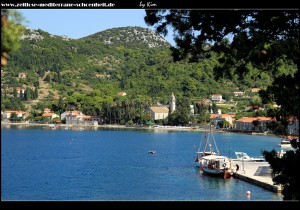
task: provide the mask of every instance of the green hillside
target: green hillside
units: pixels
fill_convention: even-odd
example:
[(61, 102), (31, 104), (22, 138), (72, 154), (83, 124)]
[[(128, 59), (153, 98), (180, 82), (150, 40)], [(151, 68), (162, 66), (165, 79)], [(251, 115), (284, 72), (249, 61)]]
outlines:
[[(28, 30), (21, 38), (21, 47), (17, 52), (12, 53), (7, 66), (2, 67), (2, 91), (1, 110), (18, 109), (31, 112), (40, 111), (46, 106), (59, 113), (63, 112), (71, 105), (81, 110), (87, 114), (103, 116), (113, 112), (114, 118), (118, 115), (118, 120), (125, 116), (127, 120), (140, 115), (141, 110), (152, 104), (160, 103), (167, 104), (169, 96), (173, 92), (179, 102), (188, 99), (190, 103), (196, 103), (202, 99), (211, 98), (211, 94), (216, 93), (222, 94), (224, 99), (228, 101), (234, 99), (232, 91), (241, 91), (248, 92), (251, 87), (266, 88), (272, 81), (272, 76), (262, 72), (259, 78), (255, 76), (259, 70), (249, 67), (249, 74), (244, 76), (243, 81), (235, 77), (229, 80), (225, 76), (217, 81), (215, 78), (216, 74), (214, 70), (219, 66), (218, 60), (222, 55), (211, 53), (209, 58), (205, 59), (198, 63), (188, 63), (187, 61), (173, 62), (169, 48), (169, 44), (161, 37), (150, 30), (138, 27), (125, 27), (111, 29), (78, 39), (74, 39), (53, 35), (41, 30)], [(293, 66), (285, 65), (282, 71), (294, 71)], [(22, 88), (27, 91), (21, 95), (14, 91), (18, 87)], [(121, 97), (116, 94), (121, 91), (127, 92), (126, 97)], [(17, 78), (21, 72), (26, 73), (26, 78)], [(122, 113), (118, 110), (118, 106), (124, 107)]]

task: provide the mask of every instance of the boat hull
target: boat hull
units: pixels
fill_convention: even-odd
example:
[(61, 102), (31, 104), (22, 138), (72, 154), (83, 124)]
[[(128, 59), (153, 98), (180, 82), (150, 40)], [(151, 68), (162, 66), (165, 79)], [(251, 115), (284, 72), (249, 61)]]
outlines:
[(201, 168), (204, 173), (215, 176), (223, 176), (224, 174), (224, 169), (212, 169), (205, 167), (202, 166)]
[(292, 148), (291, 144), (279, 144), (280, 147), (285, 148)]

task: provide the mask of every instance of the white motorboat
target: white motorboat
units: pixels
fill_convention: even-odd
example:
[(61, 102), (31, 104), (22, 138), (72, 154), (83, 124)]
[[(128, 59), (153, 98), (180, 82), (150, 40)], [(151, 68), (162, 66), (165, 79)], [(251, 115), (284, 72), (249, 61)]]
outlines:
[(262, 157), (250, 157), (247, 153), (243, 152), (235, 152), (236, 157), (237, 158), (232, 160), (242, 161), (259, 162), (263, 162), (266, 160)]
[(292, 136), (284, 136), (279, 144), (280, 147), (285, 148), (292, 148), (291, 141), (295, 139), (296, 140), (297, 140), (298, 142), (299, 138)]

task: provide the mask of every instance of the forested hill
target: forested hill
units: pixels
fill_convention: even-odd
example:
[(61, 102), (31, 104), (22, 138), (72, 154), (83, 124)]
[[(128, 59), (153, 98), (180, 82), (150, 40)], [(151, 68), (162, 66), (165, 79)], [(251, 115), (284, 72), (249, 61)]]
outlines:
[[(19, 50), (11, 54), (8, 65), (3, 67), (2, 82), (2, 91), (8, 93), (2, 105), (2, 109), (17, 109), (16, 105), (12, 105), (9, 90), (19, 87), (24, 89), (28, 88), (36, 89), (40, 96), (27, 96), (25, 100), (28, 108), (39, 103), (50, 107), (59, 102), (65, 104), (72, 103), (84, 110), (88, 105), (92, 109), (100, 104), (113, 102), (118, 92), (123, 91), (127, 93), (126, 99), (139, 99), (166, 104), (172, 91), (178, 100), (184, 96), (193, 99), (210, 98), (213, 93), (223, 94), (223, 99), (230, 100), (233, 95), (233, 91), (247, 91), (253, 87), (264, 88), (272, 82), (272, 77), (264, 73), (260, 74), (260, 78), (256, 77), (258, 70), (248, 66), (250, 73), (240, 80), (235, 76), (229, 80), (224, 77), (216, 82), (214, 69), (219, 66), (218, 60), (222, 55), (211, 53), (210, 57), (197, 63), (179, 62), (173, 62), (168, 43), (161, 37), (148, 29), (137, 27), (122, 27), (104, 31), (78, 39), (71, 39), (67, 37), (53, 35), (41, 30), (27, 30), (20, 40), (21, 46)], [(25, 73), (27, 78), (19, 78), (19, 73)]]

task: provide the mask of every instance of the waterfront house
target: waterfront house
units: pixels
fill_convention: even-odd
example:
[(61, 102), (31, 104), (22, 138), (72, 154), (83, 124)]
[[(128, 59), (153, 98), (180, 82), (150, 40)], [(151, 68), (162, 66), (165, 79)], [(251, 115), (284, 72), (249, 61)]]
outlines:
[(20, 118), (24, 119), (28, 116), (26, 112), (21, 111), (17, 110), (6, 110), (8, 111), (4, 111), (2, 116), (3, 116), (4, 119), (9, 119), (11, 117), (12, 113), (15, 113), (16, 114), (18, 118)]
[(79, 110), (74, 110), (74, 111), (66, 111), (62, 113), (60, 117), (61, 117), (62, 120), (67, 118), (66, 117), (66, 116), (71, 114), (71, 113), (72, 112), (72, 114), (76, 115), (83, 115), (82, 112), (78, 111)]
[(80, 111), (68, 111), (64, 113), (63, 112), (62, 117), (64, 116), (66, 120), (66, 124), (69, 125), (98, 125), (101, 121), (100, 117), (94, 116), (89, 116), (84, 114)]
[(45, 107), (44, 112), (42, 116), (48, 118), (49, 120), (53, 120), (55, 118), (59, 118), (59, 115), (55, 114), (57, 113), (51, 112), (51, 109), (47, 108), (46, 109)]
[(259, 132), (267, 131), (267, 123), (269, 123), (273, 121), (275, 121), (275, 119), (270, 117), (244, 117), (240, 119), (235, 121), (236, 127), (237, 130), (246, 131), (261, 131)]
[(96, 116), (90, 116), (86, 115), (83, 117), (84, 123), (84, 125), (95, 125), (93, 126), (99, 125), (101, 121), (100, 117)]
[(210, 116), (210, 120), (211, 124), (215, 125), (216, 126), (217, 126), (219, 122), (226, 121), (232, 126), (233, 122), (233, 115), (227, 114), (211, 114)]
[(164, 106), (161, 106), (157, 107), (153, 106), (149, 108), (149, 111), (151, 116), (151, 120), (158, 120), (167, 118), (169, 113), (169, 109), (168, 108)]
[(79, 119), (83, 118), (83, 116), (86, 116), (80, 111), (76, 110), (72, 111), (67, 111), (61, 114), (61, 119), (65, 119), (66, 120), (66, 124), (79, 124), (76, 122), (80, 120)]
[(48, 113), (43, 113), (43, 115), (41, 116), (48, 118), (49, 120), (53, 120), (55, 118), (59, 118), (59, 115), (55, 114), (57, 113), (50, 112)]

